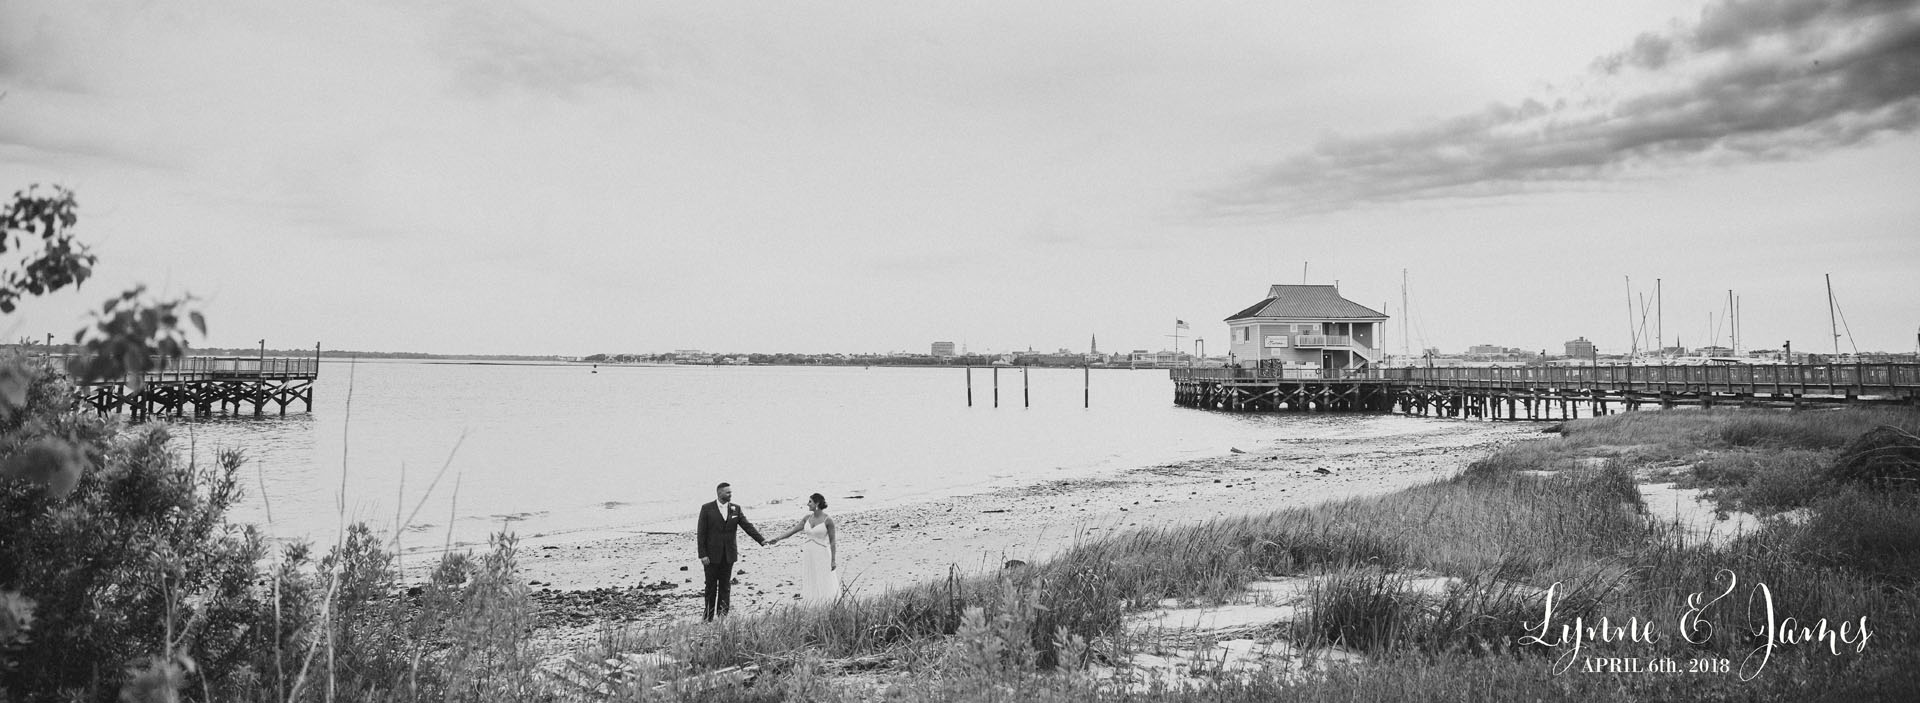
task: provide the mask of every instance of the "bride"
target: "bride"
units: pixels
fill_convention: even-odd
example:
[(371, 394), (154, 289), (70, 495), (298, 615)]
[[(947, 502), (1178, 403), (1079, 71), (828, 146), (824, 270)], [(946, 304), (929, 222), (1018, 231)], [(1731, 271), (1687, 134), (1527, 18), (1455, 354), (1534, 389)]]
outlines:
[(830, 604), (840, 596), (840, 587), (837, 569), (837, 525), (833, 518), (824, 511), (828, 504), (822, 494), (814, 493), (809, 498), (808, 507), (810, 512), (786, 532), (768, 541), (769, 547), (796, 533), (804, 533), (802, 560), (801, 601), (807, 604)]

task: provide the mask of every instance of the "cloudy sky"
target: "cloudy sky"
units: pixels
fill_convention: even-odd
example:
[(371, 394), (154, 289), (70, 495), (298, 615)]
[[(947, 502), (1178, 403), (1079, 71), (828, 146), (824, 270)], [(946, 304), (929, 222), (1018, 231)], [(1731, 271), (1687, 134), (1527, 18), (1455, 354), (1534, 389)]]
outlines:
[(98, 302), (135, 283), (199, 298), (211, 331), (200, 345), (487, 353), (923, 350), (936, 339), (984, 350), (1084, 348), (1096, 333), (1104, 350), (1166, 347), (1176, 317), (1222, 349), (1227, 316), (1259, 300), (1270, 283), (1339, 283), (1347, 297), (1393, 315), (1386, 346), (1459, 350), (1474, 343), (1554, 350), (1578, 335), (1626, 351), (1660, 280), (1664, 340), (1694, 346), (1724, 336), (1728, 290), (1740, 298), (1743, 347), (1830, 351), (1827, 273), (1851, 334), (1841, 349), (1913, 351), (1920, 310), (1920, 5), (1913, 2), (1592, 0), (1535, 2), (945, 3), (330, 2), (0, 0), (0, 189), (57, 182), (78, 193), (82, 236), (102, 259), (95, 280), (0, 319), (6, 339), (71, 333)]

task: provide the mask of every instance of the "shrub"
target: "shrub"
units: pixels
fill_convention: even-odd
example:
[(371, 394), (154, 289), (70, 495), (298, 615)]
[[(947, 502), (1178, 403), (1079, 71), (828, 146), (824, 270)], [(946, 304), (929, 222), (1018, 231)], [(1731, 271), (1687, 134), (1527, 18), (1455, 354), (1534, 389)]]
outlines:
[(259, 640), (258, 647), (278, 646), (272, 657), (261, 656), (271, 667), (252, 688), (233, 685), (234, 693), (274, 701), (367, 700), (527, 700), (535, 667), (526, 647), (531, 618), (527, 592), (515, 577), (515, 540), (509, 535), (495, 535), (490, 550), (476, 559), (465, 553), (446, 553), (423, 585), (402, 590), (390, 555), (370, 528), (357, 522), (317, 565), (310, 562), (306, 545), (289, 545), (271, 581), (281, 605), (276, 625), (284, 624), (285, 640)]
[[(411, 597), (401, 595), (391, 555), (371, 529), (356, 523), (316, 565), (306, 543), (286, 544), (270, 564), (265, 541), (252, 527), (228, 524), (225, 514), (242, 496), (236, 474), (244, 460), (238, 451), (221, 451), (211, 464), (177, 454), (164, 424), (122, 426), (118, 420), (69, 411), (71, 384), (38, 369), (0, 424), (0, 464), (53, 469), (0, 479), (0, 700), (174, 700), (182, 689), (219, 693), (217, 697), (280, 701), (413, 698), (484, 700), (526, 698), (535, 669), (525, 646), (531, 622), (527, 593), (514, 574), (514, 541), (503, 534), (482, 557), (447, 554), (429, 580)], [(51, 480), (71, 471), (70, 486)]]
[[(526, 651), (528, 596), (514, 576), (514, 540), (504, 535), (478, 560), (447, 554), (431, 579), (411, 601), (397, 595), (392, 559), (367, 527), (356, 524), (317, 566), (304, 543), (285, 546), (277, 563), (262, 571), (268, 549), (253, 527), (228, 524), (225, 513), (239, 498), (239, 452), (219, 452), (210, 465), (175, 454), (164, 425), (124, 426), (117, 420), (75, 412), (75, 388), (45, 361), (16, 355), (0, 358), (0, 699), (173, 701), (186, 689), (214, 699), (301, 700), (424, 698), (471, 700), (527, 699), (534, 668)], [(70, 190), (34, 187), (0, 206), (0, 309), (10, 314), (20, 299), (82, 284), (96, 260), (74, 237), (77, 204)], [(145, 372), (185, 355), (184, 322), (205, 334), (205, 322), (187, 298), (153, 302), (139, 285), (100, 306), (90, 328), (75, 334), (64, 372), (86, 379), (123, 379), (137, 390)]]
[(61, 499), (41, 485), (16, 481), (0, 486), (0, 588), (35, 602), (27, 643), (9, 653), (14, 666), (0, 675), (5, 689), (26, 698), (30, 692), (81, 691), (93, 699), (108, 699), (122, 686), (125, 663), (186, 653), (217, 686), (228, 673), (237, 673), (251, 660), (254, 629), (272, 614), (255, 596), (256, 564), (265, 554), (262, 539), (254, 530), (227, 525), (223, 514), (240, 496), (234, 474), (242, 462), (238, 452), (221, 453), (213, 466), (181, 460), (168, 449), (169, 433), (161, 426), (138, 426), (120, 437), (109, 437), (112, 422), (69, 414), (27, 423), (38, 429), (7, 437), (9, 459), (44, 446), (48, 436), (72, 443), (95, 468), (81, 473), (71, 494)]
[(1860, 435), (1845, 446), (1828, 474), (1833, 479), (1840, 482), (1863, 485), (1880, 490), (1920, 490), (1920, 436), (1895, 426), (1882, 425)]

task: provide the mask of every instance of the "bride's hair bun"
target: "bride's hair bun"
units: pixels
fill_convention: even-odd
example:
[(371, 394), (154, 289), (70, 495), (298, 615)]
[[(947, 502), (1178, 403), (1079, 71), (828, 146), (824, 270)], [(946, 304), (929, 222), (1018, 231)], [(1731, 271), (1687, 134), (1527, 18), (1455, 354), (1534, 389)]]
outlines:
[(821, 493), (813, 493), (810, 497), (811, 500), (817, 504), (820, 509), (825, 509), (827, 506), (827, 502)]

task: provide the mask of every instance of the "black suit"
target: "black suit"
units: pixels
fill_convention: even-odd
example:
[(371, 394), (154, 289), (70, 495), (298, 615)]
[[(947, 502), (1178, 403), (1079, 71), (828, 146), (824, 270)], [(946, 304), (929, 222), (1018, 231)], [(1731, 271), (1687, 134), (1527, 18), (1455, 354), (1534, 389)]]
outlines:
[(764, 545), (765, 540), (736, 504), (728, 503), (728, 514), (722, 516), (717, 501), (705, 503), (701, 508), (697, 528), (698, 555), (705, 560), (704, 619), (710, 621), (717, 615), (725, 615), (730, 608), (730, 590), (733, 566), (737, 559), (736, 528), (742, 528), (758, 543)]

